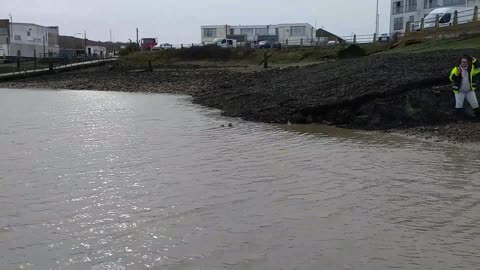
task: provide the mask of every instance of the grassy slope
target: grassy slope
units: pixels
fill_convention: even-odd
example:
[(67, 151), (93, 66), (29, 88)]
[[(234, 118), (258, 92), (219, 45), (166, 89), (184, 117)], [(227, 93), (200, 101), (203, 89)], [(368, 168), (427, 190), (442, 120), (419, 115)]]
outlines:
[(462, 37), (453, 39), (435, 40), (429, 40), (419, 43), (408, 45), (401, 45), (393, 49), (387, 50), (379, 53), (420, 53), (433, 51), (446, 50), (476, 49), (480, 49), (480, 36), (469, 36), (467, 37)]
[[(15, 63), (7, 63), (5, 64), (0, 64), (0, 74), (3, 73), (7, 73), (16, 72), (17, 70), (17, 64)], [(34, 68), (34, 63), (32, 62), (23, 62), (22, 61), (20, 70), (22, 71), (27, 70), (33, 70)], [(47, 68), (48, 66), (47, 64), (43, 64), (39, 62), (37, 64), (37, 69)]]
[[(124, 63), (132, 65), (143, 66), (149, 61), (154, 65), (172, 64), (185, 62), (196, 63), (219, 63), (229, 65), (258, 65), (263, 61), (265, 52), (272, 55), (269, 59), (269, 63), (274, 65), (312, 63), (336, 58), (339, 51), (345, 48), (346, 44), (333, 47), (312, 47), (296, 48), (272, 49), (268, 50), (264, 49), (244, 49), (240, 48), (234, 49), (200, 48), (193, 50), (189, 49), (181, 50), (168, 50), (149, 52), (139, 52), (123, 57)], [(360, 45), (365, 49), (367, 53), (372, 53), (385, 50), (390, 45), (384, 44), (370, 44), (366, 45)]]

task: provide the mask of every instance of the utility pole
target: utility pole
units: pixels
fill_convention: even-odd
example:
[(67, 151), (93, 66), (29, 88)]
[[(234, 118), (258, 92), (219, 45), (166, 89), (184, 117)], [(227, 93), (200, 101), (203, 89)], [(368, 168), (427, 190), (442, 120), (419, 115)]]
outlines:
[(84, 52), (86, 58), (87, 56), (87, 41), (86, 30), (84, 30)]
[(45, 39), (45, 35), (43, 35), (43, 58), (45, 58), (46, 54), (46, 50)]
[(113, 47), (112, 32), (111, 28), (110, 31), (110, 40), (111, 44), (112, 56), (114, 52)]
[(376, 7), (376, 28), (375, 33), (378, 38), (379, 32), (379, 0), (377, 0)]
[(113, 54), (115, 57), (115, 45), (114, 41), (115, 39), (114, 35), (112, 35), (112, 44)]
[(13, 14), (9, 13), (10, 20), (9, 27), (9, 31), (10, 31), (8, 39), (7, 53), (10, 57), (10, 49), (13, 37), (13, 20), (12, 15)]
[(12, 39), (13, 37), (13, 16), (10, 12), (9, 14), (10, 20), (10, 35)]
[(136, 39), (137, 45), (141, 45), (139, 43), (139, 30), (140, 29), (136, 28)]

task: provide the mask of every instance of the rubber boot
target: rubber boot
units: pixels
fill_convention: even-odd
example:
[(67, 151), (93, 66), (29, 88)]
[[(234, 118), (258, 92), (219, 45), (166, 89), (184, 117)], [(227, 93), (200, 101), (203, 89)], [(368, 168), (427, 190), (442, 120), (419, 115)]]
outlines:
[(461, 109), (455, 109), (456, 123), (461, 124), (463, 123), (464, 119), (464, 112), (463, 108)]

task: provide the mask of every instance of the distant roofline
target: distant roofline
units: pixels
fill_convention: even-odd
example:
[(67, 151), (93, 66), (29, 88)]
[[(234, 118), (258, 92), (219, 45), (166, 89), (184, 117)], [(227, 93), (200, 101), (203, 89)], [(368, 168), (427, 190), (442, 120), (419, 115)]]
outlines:
[(59, 28), (59, 26), (46, 26), (33, 23), (25, 23), (15, 22), (10, 23), (13, 25), (29, 25), (41, 27), (46, 28)]
[(245, 25), (241, 25), (243, 24), (237, 25), (228, 24), (218, 25), (202, 25), (201, 28), (218, 28), (227, 26), (232, 27), (252, 27), (250, 28), (259, 27), (264, 27), (271, 26), (269, 27), (282, 26), (309, 26), (313, 28), (313, 26), (309, 23), (283, 23), (279, 24), (265, 24)]

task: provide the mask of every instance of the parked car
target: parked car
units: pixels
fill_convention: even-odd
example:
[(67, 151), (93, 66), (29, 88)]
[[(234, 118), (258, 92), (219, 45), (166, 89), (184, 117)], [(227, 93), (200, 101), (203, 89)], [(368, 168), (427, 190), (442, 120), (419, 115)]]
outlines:
[(257, 48), (280, 48), (281, 46), (281, 44), (277, 42), (267, 41), (260, 41), (257, 46), (259, 47)]
[(381, 42), (389, 42), (390, 40), (390, 36), (387, 34), (382, 34), (378, 37), (378, 41)]
[(171, 44), (167, 43), (164, 43), (160, 44), (154, 47), (153, 50), (157, 50), (170, 49), (174, 47)]
[(442, 27), (454, 25), (453, 24), (455, 10), (458, 12), (458, 22), (459, 24), (471, 22), (473, 21), (474, 9), (467, 7), (447, 7), (445, 8), (438, 8), (431, 11), (424, 19), (425, 23), (424, 25), (425, 29), (434, 28), (436, 20), (437, 14), (439, 17), (439, 26)]
[(329, 46), (335, 46), (339, 43), (335, 40), (331, 40), (327, 42), (326, 45)]
[(218, 46), (224, 48), (233, 48), (237, 47), (237, 40), (233, 39), (219, 38), (215, 38), (212, 42), (205, 44), (207, 45), (214, 46)]

